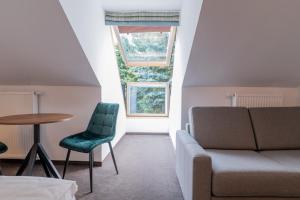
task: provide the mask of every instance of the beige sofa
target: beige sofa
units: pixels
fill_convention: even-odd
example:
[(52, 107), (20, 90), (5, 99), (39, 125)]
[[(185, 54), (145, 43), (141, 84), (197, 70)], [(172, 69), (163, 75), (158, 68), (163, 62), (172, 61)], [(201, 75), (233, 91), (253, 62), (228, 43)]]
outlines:
[(178, 131), (176, 142), (176, 170), (185, 200), (259, 200), (257, 199), (269, 200), (300, 199), (300, 108), (296, 107), (290, 108), (251, 108), (251, 109), (231, 107), (194, 107), (190, 109), (190, 134), (186, 131)]

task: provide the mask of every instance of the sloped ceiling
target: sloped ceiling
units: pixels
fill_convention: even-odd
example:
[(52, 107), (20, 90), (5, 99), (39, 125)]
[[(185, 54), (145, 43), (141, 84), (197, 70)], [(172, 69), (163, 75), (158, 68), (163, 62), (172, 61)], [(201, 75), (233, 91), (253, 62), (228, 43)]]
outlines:
[(58, 1), (48, 0), (28, 0), (24, 1), (16, 0), (2, 0), (0, 3), (0, 84), (25, 85), (35, 84), (42, 85), (67, 85), (98, 86), (99, 83), (78, 41)]
[(190, 56), (184, 81), (184, 86), (292, 86), (300, 86), (300, 0), (228, 0), (224, 1), (216, 0), (204, 0)]

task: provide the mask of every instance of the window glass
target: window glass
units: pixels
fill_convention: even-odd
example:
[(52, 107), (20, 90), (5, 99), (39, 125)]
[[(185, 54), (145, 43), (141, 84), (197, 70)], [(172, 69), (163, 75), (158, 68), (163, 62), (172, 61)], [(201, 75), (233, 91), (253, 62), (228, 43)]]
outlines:
[(161, 61), (165, 61), (167, 58), (167, 49), (169, 37), (170, 33), (168, 32), (144, 32), (142, 33), (120, 33), (120, 37), (122, 46), (124, 51), (124, 53), (128, 62), (138, 62), (143, 61), (141, 62), (154, 61), (154, 62)]
[(175, 27), (155, 27), (133, 26), (119, 26), (113, 28), (115, 36), (113, 38), (114, 42), (119, 44), (120, 51), (126, 65), (129, 66), (153, 66), (166, 67), (170, 66), (171, 59), (172, 55), (176, 29)]
[(129, 82), (127, 89), (128, 89), (127, 103), (128, 102), (129, 115), (167, 115), (167, 108), (168, 103), (167, 101), (168, 99), (167, 94), (168, 96), (168, 91), (167, 84), (151, 83), (144, 83), (140, 84), (136, 83), (132, 86)]

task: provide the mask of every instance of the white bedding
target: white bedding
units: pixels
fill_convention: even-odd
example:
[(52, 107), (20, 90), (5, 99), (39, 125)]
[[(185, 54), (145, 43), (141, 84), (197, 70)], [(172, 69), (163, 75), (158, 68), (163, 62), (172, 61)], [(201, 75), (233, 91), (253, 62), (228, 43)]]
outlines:
[(75, 194), (77, 191), (77, 186), (76, 182), (67, 180), (56, 179), (52, 178), (37, 177), (15, 176), (0, 176), (0, 198), (7, 200), (75, 200)]

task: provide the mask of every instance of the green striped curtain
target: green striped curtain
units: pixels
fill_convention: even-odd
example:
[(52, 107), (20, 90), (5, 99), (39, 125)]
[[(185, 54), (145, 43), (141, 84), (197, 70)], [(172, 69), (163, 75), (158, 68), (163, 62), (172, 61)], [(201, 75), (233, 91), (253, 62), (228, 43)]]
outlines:
[(180, 22), (180, 12), (178, 11), (171, 11), (149, 12), (135, 12), (117, 12), (105, 11), (105, 23), (106, 25), (127, 26), (179, 26)]

